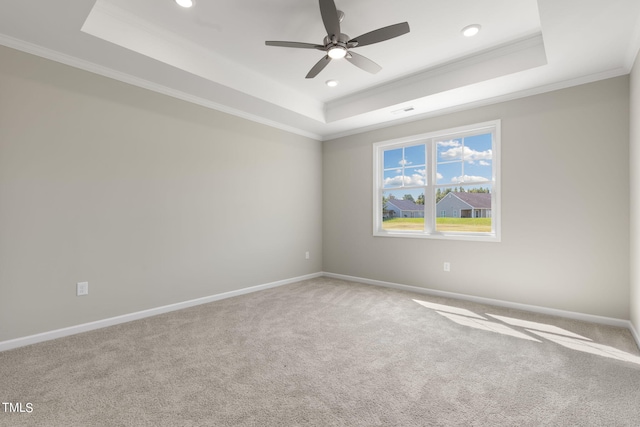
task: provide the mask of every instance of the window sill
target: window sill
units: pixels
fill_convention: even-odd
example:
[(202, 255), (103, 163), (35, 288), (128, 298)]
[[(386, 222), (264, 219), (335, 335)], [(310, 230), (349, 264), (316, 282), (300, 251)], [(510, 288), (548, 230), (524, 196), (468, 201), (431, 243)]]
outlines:
[(374, 231), (373, 236), (377, 237), (410, 238), (444, 240), (468, 241), (485, 242), (501, 242), (500, 236), (495, 233), (443, 233), (437, 232), (433, 233), (419, 232), (414, 231), (410, 232), (394, 231)]

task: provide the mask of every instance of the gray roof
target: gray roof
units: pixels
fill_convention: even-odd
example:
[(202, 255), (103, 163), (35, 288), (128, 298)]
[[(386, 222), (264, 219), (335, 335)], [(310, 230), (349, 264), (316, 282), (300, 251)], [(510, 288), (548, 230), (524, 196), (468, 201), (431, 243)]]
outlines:
[(390, 199), (387, 203), (396, 206), (399, 210), (406, 211), (424, 211), (424, 205), (417, 204), (410, 200), (398, 199)]
[(476, 209), (491, 209), (491, 193), (480, 193), (458, 192), (450, 193), (456, 196), (463, 201), (471, 206)]

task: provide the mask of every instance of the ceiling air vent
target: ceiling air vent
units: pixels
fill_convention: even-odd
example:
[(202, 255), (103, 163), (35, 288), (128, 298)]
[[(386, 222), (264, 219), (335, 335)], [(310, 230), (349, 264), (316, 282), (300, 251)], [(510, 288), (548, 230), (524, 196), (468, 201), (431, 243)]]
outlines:
[(408, 113), (414, 111), (415, 108), (411, 106), (407, 107), (397, 110), (390, 112), (395, 115), (396, 115)]

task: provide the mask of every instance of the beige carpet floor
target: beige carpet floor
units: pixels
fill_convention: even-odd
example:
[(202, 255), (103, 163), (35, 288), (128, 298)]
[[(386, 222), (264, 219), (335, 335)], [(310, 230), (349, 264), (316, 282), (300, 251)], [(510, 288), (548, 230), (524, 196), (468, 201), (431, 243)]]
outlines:
[(32, 412), (17, 413), (0, 410), (0, 426), (439, 426), (640, 426), (640, 354), (628, 330), (325, 278), (318, 278), (0, 353), (0, 401), (32, 405)]

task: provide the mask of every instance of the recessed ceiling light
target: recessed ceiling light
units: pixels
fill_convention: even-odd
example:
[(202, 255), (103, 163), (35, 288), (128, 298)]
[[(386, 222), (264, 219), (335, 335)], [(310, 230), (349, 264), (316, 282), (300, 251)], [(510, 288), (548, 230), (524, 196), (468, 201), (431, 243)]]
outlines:
[(337, 86), (339, 82), (335, 80), (327, 80), (326, 83), (327, 86), (330, 87), (335, 87)]
[(462, 34), (466, 37), (471, 37), (477, 35), (481, 28), (482, 27), (478, 24), (474, 24), (466, 27), (461, 30)]
[(193, 1), (191, 0), (175, 0), (176, 3), (180, 6), (186, 8), (192, 7), (193, 5)]

